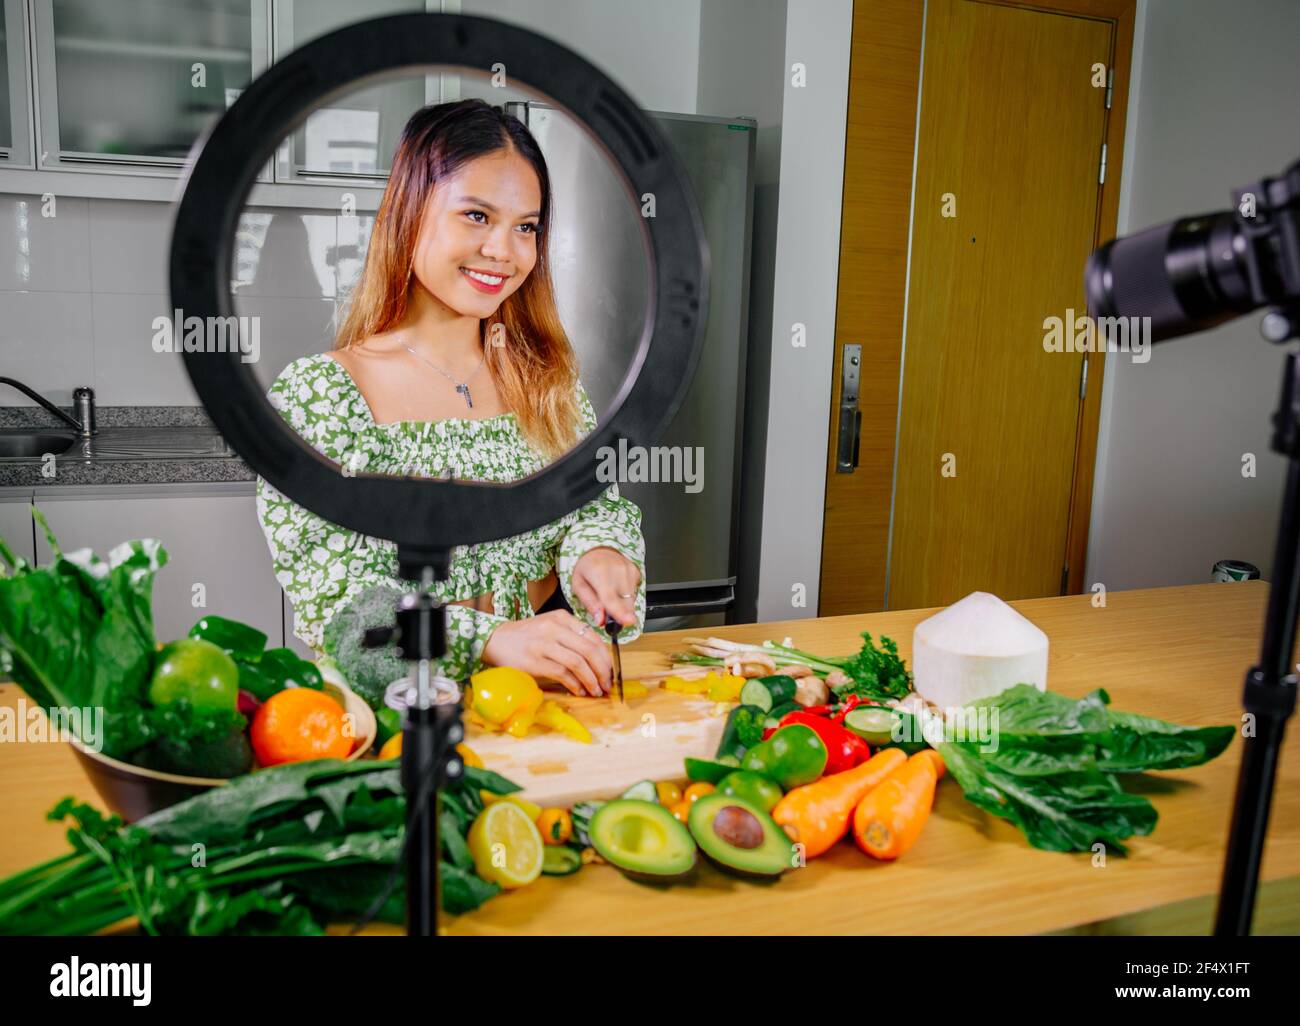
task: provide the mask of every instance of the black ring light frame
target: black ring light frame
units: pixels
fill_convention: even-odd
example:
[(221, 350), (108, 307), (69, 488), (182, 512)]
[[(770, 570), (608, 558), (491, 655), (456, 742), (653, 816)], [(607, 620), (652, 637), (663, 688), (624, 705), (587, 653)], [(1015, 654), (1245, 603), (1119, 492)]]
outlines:
[(595, 474), (598, 451), (624, 437), (631, 446), (656, 438), (676, 413), (699, 359), (707, 309), (709, 258), (702, 223), (688, 180), (671, 147), (628, 95), (580, 55), (540, 35), (491, 19), (455, 14), (412, 14), (380, 18), (339, 29), (292, 52), (253, 81), (201, 142), (177, 209), (171, 248), (170, 283), (173, 303), (186, 317), (233, 316), (229, 276), (237, 220), (258, 172), (284, 138), (321, 102), (400, 71), (440, 64), (482, 71), (497, 63), (529, 72), (526, 85), (554, 99), (582, 122), (623, 171), (632, 201), (650, 192), (656, 199), (656, 217), (641, 219), (652, 278), (645, 324), (636, 355), (612, 405), (612, 415), (572, 450), (538, 474), (509, 485), (388, 476), (361, 472), (347, 477), (303, 440), (268, 403), (253, 373), (238, 353), (184, 352), (186, 370), (214, 424), (254, 471), (289, 498), (309, 497), (313, 512), (343, 527), (394, 541), (409, 552), (438, 551), (522, 533), (564, 516), (605, 489)]
[[(693, 376), (703, 343), (709, 285), (709, 253), (694, 194), (674, 151), (630, 98), (591, 63), (552, 40), (492, 19), (455, 14), (409, 14), (364, 21), (325, 35), (294, 51), (253, 81), (198, 145), (177, 207), (170, 254), (171, 299), (187, 319), (234, 316), (229, 276), (236, 224), (258, 172), (279, 145), (322, 101), (406, 71), (437, 67), (528, 69), (526, 84), (571, 113), (620, 168), (629, 199), (639, 206), (646, 193), (656, 197), (656, 217), (640, 219), (651, 279), (645, 322), (634, 359), (615, 398), (610, 416), (569, 452), (533, 476), (505, 485), (344, 472), (315, 451), (270, 404), (240, 352), (184, 352), (186, 370), (213, 423), (250, 467), (283, 494), (335, 524), (396, 543), (399, 575), (428, 585), (447, 574), (451, 548), (520, 534), (563, 517), (605, 489), (595, 472), (602, 447), (646, 443), (658, 437), (676, 413)], [(438, 787), (463, 771), (453, 745), (463, 737), (459, 703), (434, 704), (430, 666), (445, 653), (445, 614), (426, 587), (403, 597), (396, 610), (397, 627), (367, 632), (366, 644), (396, 643), (418, 683), (417, 701), (404, 712), (401, 780), (408, 799), (405, 840), (407, 928), (412, 935), (436, 936), (439, 905)]]

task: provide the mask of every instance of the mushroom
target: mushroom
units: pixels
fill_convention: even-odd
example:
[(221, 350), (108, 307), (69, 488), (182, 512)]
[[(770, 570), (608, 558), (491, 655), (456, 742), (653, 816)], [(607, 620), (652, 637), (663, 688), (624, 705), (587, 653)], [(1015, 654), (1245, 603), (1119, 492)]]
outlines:
[(763, 677), (774, 673), (776, 669), (775, 661), (771, 656), (764, 653), (747, 652), (743, 653), (734, 653), (725, 657), (723, 665), (729, 674), (749, 678)]
[(829, 701), (830, 691), (825, 681), (814, 675), (798, 678), (796, 684), (795, 702), (802, 706), (813, 706), (824, 705)]

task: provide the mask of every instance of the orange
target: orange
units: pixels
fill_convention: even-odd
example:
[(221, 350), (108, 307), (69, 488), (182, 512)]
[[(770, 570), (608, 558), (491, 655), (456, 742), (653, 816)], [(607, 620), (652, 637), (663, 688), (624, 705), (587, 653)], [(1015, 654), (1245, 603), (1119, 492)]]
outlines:
[(263, 767), (321, 758), (346, 758), (351, 752), (354, 738), (345, 732), (344, 710), (333, 698), (314, 688), (285, 688), (273, 695), (258, 709), (250, 729), (250, 740), (259, 765)]

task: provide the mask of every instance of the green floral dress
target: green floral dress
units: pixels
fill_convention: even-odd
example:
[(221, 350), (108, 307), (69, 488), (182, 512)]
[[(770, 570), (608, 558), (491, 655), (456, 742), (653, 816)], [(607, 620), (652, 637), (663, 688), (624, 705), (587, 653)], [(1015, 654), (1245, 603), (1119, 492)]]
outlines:
[[(356, 471), (442, 477), (505, 483), (534, 474), (549, 461), (525, 440), (513, 412), (480, 419), (451, 418), (435, 422), (404, 421), (378, 424), (348, 370), (325, 353), (295, 359), (278, 377), (268, 393), (271, 404), (319, 453)], [(431, 589), (444, 603), (493, 592), (492, 614), (457, 605), (447, 606), (448, 650), (441, 672), (461, 681), (480, 668), (482, 651), (496, 625), (534, 615), (527, 593), (527, 582), (545, 577), (555, 568), (565, 598), (578, 617), (597, 627), (572, 589), (573, 566), (592, 547), (612, 547), (637, 565), (642, 575), (635, 603), (637, 621), (620, 632), (620, 642), (639, 636), (645, 615), (645, 571), (640, 509), (611, 485), (598, 498), (546, 526), (509, 538), (453, 549), (448, 581), (438, 582)], [(417, 583), (396, 577), (396, 545), (390, 541), (359, 534), (320, 518), (257, 478), (257, 511), (269, 545), (276, 576), (295, 609), (294, 635), (318, 651), (324, 651), (325, 625), (362, 593), (379, 585), (398, 591), (416, 589)], [(580, 382), (576, 386), (584, 436), (597, 426), (596, 414)]]

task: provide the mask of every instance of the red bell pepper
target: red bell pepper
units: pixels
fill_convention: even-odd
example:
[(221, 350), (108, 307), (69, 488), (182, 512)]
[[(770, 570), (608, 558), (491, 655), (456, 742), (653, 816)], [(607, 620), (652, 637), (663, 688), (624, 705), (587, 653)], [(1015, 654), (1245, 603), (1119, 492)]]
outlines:
[(862, 738), (825, 717), (810, 713), (806, 710), (796, 710), (785, 715), (779, 722), (778, 729), (793, 723), (803, 724), (814, 730), (826, 746), (829, 757), (823, 774), (830, 775), (850, 769), (871, 757), (870, 748)]
[(855, 694), (849, 696), (833, 718), (835, 723), (842, 725), (848, 713), (863, 702), (861, 696)]

